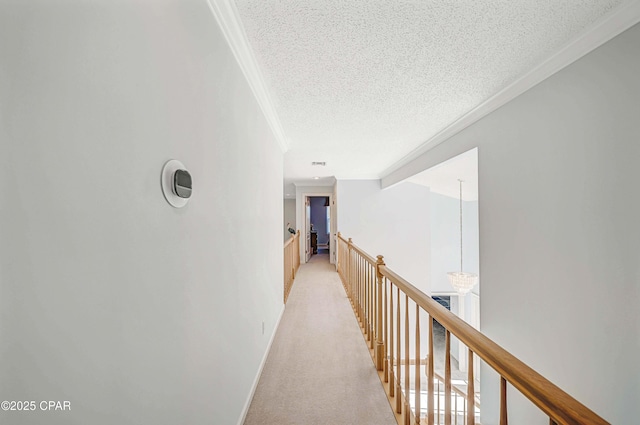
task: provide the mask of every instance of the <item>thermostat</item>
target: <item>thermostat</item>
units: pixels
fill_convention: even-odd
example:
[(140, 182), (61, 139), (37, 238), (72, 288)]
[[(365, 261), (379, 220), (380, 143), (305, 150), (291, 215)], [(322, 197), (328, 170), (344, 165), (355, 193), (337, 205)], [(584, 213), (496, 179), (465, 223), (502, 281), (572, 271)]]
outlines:
[(174, 207), (180, 208), (186, 205), (192, 194), (193, 189), (192, 184), (192, 176), (183, 164), (177, 160), (170, 160), (163, 166), (161, 177), (161, 185), (164, 196), (168, 203)]

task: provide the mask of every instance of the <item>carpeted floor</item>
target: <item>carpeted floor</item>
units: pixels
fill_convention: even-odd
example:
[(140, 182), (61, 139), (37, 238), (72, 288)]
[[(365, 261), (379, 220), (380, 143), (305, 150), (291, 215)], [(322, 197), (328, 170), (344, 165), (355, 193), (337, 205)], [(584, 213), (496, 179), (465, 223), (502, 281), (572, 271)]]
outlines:
[(395, 425), (396, 422), (352, 310), (334, 266), (329, 264), (328, 254), (313, 255), (310, 262), (301, 266), (288, 299), (286, 308), (245, 421), (245, 425), (357, 425)]

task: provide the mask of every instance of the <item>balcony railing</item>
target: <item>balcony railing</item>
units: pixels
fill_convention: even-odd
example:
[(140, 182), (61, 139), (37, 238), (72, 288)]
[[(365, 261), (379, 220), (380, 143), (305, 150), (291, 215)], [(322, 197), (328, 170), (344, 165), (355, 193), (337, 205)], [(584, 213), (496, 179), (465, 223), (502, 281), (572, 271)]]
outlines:
[(284, 303), (286, 303), (294, 281), (295, 275), (300, 265), (300, 253), (299, 249), (300, 237), (300, 231), (298, 230), (296, 234), (291, 236), (284, 244)]
[[(381, 255), (374, 258), (338, 233), (338, 271), (371, 352), (382, 383), (393, 407), (399, 424), (457, 424), (459, 419), (466, 425), (480, 424), (478, 394), (475, 388), (474, 356), (478, 356), (500, 376), (500, 425), (507, 425), (507, 386), (511, 385), (548, 416), (550, 425), (579, 424), (600, 425), (609, 423), (508, 352), (405, 280), (386, 266)], [(462, 385), (452, 382), (451, 351), (451, 335), (467, 347), (467, 378)], [(444, 355), (444, 378), (434, 372), (434, 319), (445, 328)], [(421, 330), (421, 316), (427, 316), (426, 333)], [(427, 354), (422, 358), (421, 345), (425, 345)], [(427, 379), (422, 385), (422, 374)], [(421, 337), (427, 339), (421, 344)]]

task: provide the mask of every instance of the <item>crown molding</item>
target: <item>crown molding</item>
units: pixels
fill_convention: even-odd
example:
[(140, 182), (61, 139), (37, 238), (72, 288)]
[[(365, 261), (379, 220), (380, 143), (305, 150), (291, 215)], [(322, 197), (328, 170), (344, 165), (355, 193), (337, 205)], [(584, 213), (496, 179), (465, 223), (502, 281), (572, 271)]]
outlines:
[(640, 0), (631, 0), (616, 8), (584, 31), (577, 37), (566, 44), (557, 52), (499, 92), (439, 132), (381, 173), (384, 187), (388, 187), (403, 180), (413, 174), (403, 175), (402, 168), (435, 147), (525, 92), (634, 25), (640, 22)]
[(289, 145), (280, 121), (251, 48), (247, 40), (246, 34), (242, 25), (240, 16), (233, 0), (206, 0), (209, 6), (248, 83), (283, 153), (289, 149)]

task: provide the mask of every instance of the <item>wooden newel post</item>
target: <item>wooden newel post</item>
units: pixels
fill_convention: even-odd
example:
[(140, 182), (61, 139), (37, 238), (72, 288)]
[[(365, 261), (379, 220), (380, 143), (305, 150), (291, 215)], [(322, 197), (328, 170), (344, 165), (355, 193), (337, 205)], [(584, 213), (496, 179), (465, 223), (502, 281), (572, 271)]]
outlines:
[(380, 268), (385, 265), (382, 255), (378, 255), (376, 264), (377, 286), (377, 306), (375, 332), (376, 342), (375, 351), (376, 367), (378, 371), (384, 370), (384, 364), (385, 350), (384, 343), (382, 339), (382, 334), (383, 330), (382, 323), (382, 307), (383, 285), (383, 277)]

